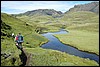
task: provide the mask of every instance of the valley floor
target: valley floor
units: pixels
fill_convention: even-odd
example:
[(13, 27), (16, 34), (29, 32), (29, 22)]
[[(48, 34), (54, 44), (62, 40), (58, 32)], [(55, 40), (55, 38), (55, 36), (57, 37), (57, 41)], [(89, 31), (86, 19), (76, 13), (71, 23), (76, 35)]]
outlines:
[(69, 30), (69, 33), (67, 34), (59, 34), (55, 35), (62, 43), (67, 44), (74, 47), (78, 48), (79, 50), (91, 52), (96, 54), (99, 55), (99, 36), (98, 32), (93, 32), (85, 31), (73, 30)]

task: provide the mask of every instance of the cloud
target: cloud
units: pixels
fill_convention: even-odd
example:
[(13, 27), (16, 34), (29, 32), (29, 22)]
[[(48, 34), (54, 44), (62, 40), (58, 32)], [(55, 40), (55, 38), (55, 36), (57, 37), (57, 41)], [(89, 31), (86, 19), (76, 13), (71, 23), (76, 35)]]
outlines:
[[(75, 4), (85, 3), (86, 2), (74, 1), (1, 1), (1, 10), (2, 12), (13, 13), (20, 13), (33, 10), (40, 9), (56, 9), (54, 10), (65, 12), (71, 8), (74, 7)], [(88, 2), (88, 1), (87, 0), (87, 2)]]

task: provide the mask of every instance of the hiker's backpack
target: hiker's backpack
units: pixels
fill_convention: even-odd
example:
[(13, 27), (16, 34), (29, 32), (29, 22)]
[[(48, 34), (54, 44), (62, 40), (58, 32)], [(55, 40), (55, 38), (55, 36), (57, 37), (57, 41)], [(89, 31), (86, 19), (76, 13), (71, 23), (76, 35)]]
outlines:
[(15, 40), (17, 41), (18, 40), (18, 36), (16, 36)]
[(22, 36), (18, 36), (18, 42), (23, 42), (23, 37)]

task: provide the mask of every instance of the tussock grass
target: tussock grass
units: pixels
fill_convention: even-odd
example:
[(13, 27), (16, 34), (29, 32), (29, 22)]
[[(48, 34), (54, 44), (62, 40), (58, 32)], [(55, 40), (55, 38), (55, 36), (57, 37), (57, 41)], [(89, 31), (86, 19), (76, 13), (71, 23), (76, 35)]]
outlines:
[[(19, 54), (21, 54), (21, 52), (15, 45), (15, 43), (14, 43), (12, 38), (8, 38), (6, 37), (3, 41), (2, 39), (1, 46), (1, 53), (5, 53), (6, 55), (1, 55), (1, 66), (17, 66), (21, 64), (21, 61), (19, 57)], [(13, 63), (12, 58), (15, 58), (16, 60), (14, 64), (11, 63)], [(3, 56), (7, 56), (7, 55), (11, 55), (10, 56), (6, 58)]]
[(31, 60), (29, 64), (31, 65), (29, 66), (98, 66), (98, 65), (95, 61), (87, 59), (85, 59), (72, 55), (67, 54), (63, 52), (58, 51), (49, 49), (43, 49), (39, 47), (35, 48), (28, 48), (24, 49), (27, 50), (25, 51), (32, 54), (32, 56)]

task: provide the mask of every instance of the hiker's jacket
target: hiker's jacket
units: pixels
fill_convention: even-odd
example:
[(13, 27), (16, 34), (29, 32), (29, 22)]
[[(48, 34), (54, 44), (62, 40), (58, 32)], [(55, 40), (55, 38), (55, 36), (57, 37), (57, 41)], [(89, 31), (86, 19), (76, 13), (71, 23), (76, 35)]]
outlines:
[(22, 42), (23, 42), (23, 36), (19, 35), (15, 37), (15, 42), (19, 42), (17, 43)]

